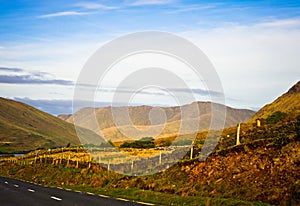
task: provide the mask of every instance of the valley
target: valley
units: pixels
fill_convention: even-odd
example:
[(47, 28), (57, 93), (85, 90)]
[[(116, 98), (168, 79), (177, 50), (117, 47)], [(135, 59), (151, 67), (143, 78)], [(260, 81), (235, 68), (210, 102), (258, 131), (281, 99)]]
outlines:
[[(45, 149), (36, 149), (23, 156), (14, 157), (7, 155), (0, 157), (0, 175), (25, 180), (33, 183), (74, 190), (78, 190), (95, 194), (111, 196), (156, 204), (179, 205), (294, 205), (300, 204), (300, 151), (300, 117), (297, 105), (293, 105), (293, 101), (297, 102), (300, 91), (298, 82), (295, 86), (272, 103), (261, 109), (250, 119), (240, 124), (239, 139), (237, 143), (237, 125), (228, 127), (220, 131), (216, 130), (209, 131), (205, 130), (199, 131), (195, 134), (173, 135), (162, 136), (157, 138), (145, 137), (137, 139), (104, 142), (98, 145), (92, 144), (93, 138), (85, 144), (71, 144), (67, 146)], [(201, 159), (201, 151), (206, 147), (214, 146), (213, 142), (207, 140), (208, 132), (220, 134), (217, 144), (213, 150), (205, 160)], [(286, 105), (288, 101), (292, 101), (292, 108)], [(3, 139), (8, 144), (12, 144), (10, 140)], [(89, 130), (89, 134), (96, 134)], [(285, 105), (282, 110), (281, 104)]]

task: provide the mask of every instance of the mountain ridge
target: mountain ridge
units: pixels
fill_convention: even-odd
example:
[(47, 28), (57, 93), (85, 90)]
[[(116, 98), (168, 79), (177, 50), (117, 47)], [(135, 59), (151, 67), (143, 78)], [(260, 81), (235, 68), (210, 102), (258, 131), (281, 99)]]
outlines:
[(48, 149), (49, 148), (65, 146), (69, 144), (72, 145), (80, 145), (80, 142), (76, 132), (83, 133), (90, 139), (94, 139), (100, 137), (93, 132), (79, 127), (75, 132), (75, 126), (49, 114), (30, 106), (24, 103), (13, 100), (0, 97), (0, 153), (24, 152), (40, 148)]
[(265, 119), (274, 112), (279, 111), (286, 113), (289, 117), (293, 119), (294, 118), (298, 115), (300, 115), (300, 81), (299, 81), (293, 85), (288, 91), (277, 98), (272, 102), (268, 104), (267, 104), (258, 111), (249, 121), (249, 122), (253, 122), (257, 119)]
[[(155, 134), (164, 126), (164, 129), (159, 137), (164, 137), (177, 134), (179, 130), (179, 126), (183, 121), (187, 121), (192, 125), (196, 119), (200, 117), (200, 121), (199, 130), (205, 130), (210, 129), (209, 127), (211, 120), (212, 106), (216, 107), (215, 111), (217, 116), (222, 113), (222, 105), (220, 104), (208, 102), (193, 102), (193, 103), (180, 106), (167, 107), (151, 106), (145, 105), (141, 106), (117, 107), (113, 108), (116, 113), (123, 110), (127, 110), (134, 127), (135, 127), (142, 131), (147, 130), (151, 125), (152, 133), (144, 133), (148, 135)], [(126, 139), (126, 135), (119, 131), (119, 128), (124, 129), (129, 131), (133, 131), (133, 128), (129, 126), (128, 120), (122, 115), (116, 117), (112, 115), (111, 107), (104, 107), (100, 108), (83, 108), (75, 113), (77, 115), (83, 118), (76, 122), (76, 124), (89, 129), (106, 137), (106, 139), (110, 139), (113, 141), (121, 141)], [(248, 121), (255, 112), (247, 109), (236, 109), (231, 107), (225, 106), (226, 112), (226, 116), (225, 127), (233, 126), (240, 122)], [(163, 120), (163, 116), (158, 118), (153, 122), (150, 121), (149, 116), (153, 110), (160, 110), (165, 113), (166, 123)], [(58, 117), (68, 122), (72, 123), (74, 122), (74, 113), (73, 115), (59, 115)], [(139, 134), (133, 132), (130, 138), (135, 139), (143, 138)], [(197, 106), (200, 113), (199, 116), (193, 110), (194, 106)], [(92, 120), (95, 111), (97, 122), (98, 120), (97, 126)], [(116, 118), (120, 120), (121, 124), (116, 127), (115, 122)], [(186, 111), (184, 119), (182, 117), (181, 110)], [(221, 129), (223, 128), (210, 128), (212, 129)], [(160, 115), (159, 111), (156, 116)]]

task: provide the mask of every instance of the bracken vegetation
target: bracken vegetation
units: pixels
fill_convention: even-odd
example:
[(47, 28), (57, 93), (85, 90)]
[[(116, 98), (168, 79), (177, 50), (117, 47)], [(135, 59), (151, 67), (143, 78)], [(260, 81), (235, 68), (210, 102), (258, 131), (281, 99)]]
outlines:
[(279, 122), (284, 120), (287, 116), (287, 114), (283, 112), (279, 111), (277, 111), (273, 113), (266, 118), (266, 123), (269, 124), (275, 124)]
[[(76, 147), (64, 141), (64, 146), (68, 145), (68, 148), (60, 148), (49, 150), (36, 150), (22, 157), (16, 157), (4, 156), (0, 158), (0, 175), (23, 179), (37, 183), (115, 196), (154, 203), (172, 205), (279, 205), (300, 205), (300, 101), (300, 81), (297, 84), (273, 103), (265, 106), (247, 123), (240, 124), (240, 144), (236, 145), (237, 133), (237, 127), (230, 127), (220, 131), (203, 131), (193, 134), (177, 136), (173, 134), (155, 139), (146, 138), (135, 141), (94, 144), (85, 144), (86, 148)], [(205, 148), (215, 149), (206, 159), (200, 161), (199, 157), (203, 157), (201, 151)], [(117, 153), (110, 145), (115, 145), (121, 151)], [(207, 138), (208, 134), (215, 138)], [(253, 122), (259, 119), (259, 124)], [(188, 146), (192, 143), (192, 148)]]
[[(229, 128), (224, 131), (216, 151), (209, 156), (204, 162), (199, 161), (197, 157), (190, 160), (188, 154), (180, 161), (165, 171), (152, 175), (135, 177), (117, 174), (98, 164), (82, 149), (59, 149), (51, 151), (41, 151), (37, 157), (33, 152), (26, 157), (2, 158), (0, 174), (27, 180), (38, 183), (73, 188), (130, 198), (138, 198), (130, 196), (130, 192), (139, 195), (141, 200), (158, 203), (171, 204), (203, 205), (250, 205), (266, 203), (278, 205), (296, 205), (300, 203), (300, 160), (299, 156), (300, 144), (297, 138), (297, 128), (299, 128), (299, 121), (286, 121), (271, 125), (265, 125), (258, 128), (248, 124), (242, 126), (242, 134), (241, 145), (235, 146), (233, 132), (234, 128)], [(194, 146), (195, 151), (200, 151), (202, 139), (205, 134), (200, 132)], [(164, 203), (152, 197), (161, 195), (172, 198)], [(147, 191), (143, 197), (142, 191)]]

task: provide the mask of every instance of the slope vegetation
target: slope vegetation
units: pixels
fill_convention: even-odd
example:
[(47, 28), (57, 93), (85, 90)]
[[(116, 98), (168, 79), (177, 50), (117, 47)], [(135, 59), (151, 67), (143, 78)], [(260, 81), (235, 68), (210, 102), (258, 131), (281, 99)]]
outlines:
[[(80, 143), (73, 125), (51, 115), (41, 111), (23, 103), (3, 98), (0, 98), (0, 152), (5, 153), (30, 151), (39, 148), (50, 148), (69, 145), (78, 145)], [(100, 137), (93, 132), (86, 129), (80, 129), (79, 132), (83, 132), (90, 138), (97, 138)]]
[(265, 119), (270, 115), (277, 111), (280, 111), (286, 113), (290, 118), (294, 118), (298, 115), (300, 114), (300, 81), (293, 86), (284, 94), (271, 103), (266, 105), (261, 109), (252, 117), (250, 121), (252, 122), (259, 118), (261, 118)]
[[(97, 108), (96, 109), (90, 108), (83, 108), (74, 114), (82, 117), (78, 122), (76, 119), (76, 123), (81, 126), (89, 129), (105, 136), (106, 139), (110, 139), (113, 141), (119, 141), (126, 140), (126, 138), (135, 139), (139, 139), (145, 136), (152, 136), (157, 138), (166, 137), (178, 134), (180, 128), (183, 133), (189, 134), (193, 130), (194, 126), (198, 121), (198, 117), (200, 120), (200, 124), (197, 130), (205, 130), (209, 129), (211, 120), (212, 112), (212, 102), (194, 102), (194, 103), (180, 107), (162, 107), (142, 106), (120, 107), (113, 108), (116, 113), (112, 113), (112, 109), (111, 107)], [(225, 127), (229, 127), (238, 124), (236, 123), (247, 121), (254, 113), (253, 111), (249, 110), (226, 107), (226, 116)], [(72, 123), (74, 120), (74, 115), (60, 115), (59, 117), (64, 120)], [(130, 123), (124, 114), (124, 111), (128, 112), (130, 120), (134, 125), (129, 127)], [(215, 104), (213, 104), (217, 109), (217, 114), (218, 116), (221, 105)], [(94, 113), (96, 116), (97, 124), (92, 123)], [(199, 115), (194, 112), (193, 108), (197, 108), (198, 106)], [(150, 120), (151, 115), (154, 116), (154, 121)], [(117, 121), (121, 123), (116, 127), (115, 123)], [(182, 111), (186, 112), (184, 118), (182, 115)], [(184, 121), (185, 122), (184, 127), (180, 127)], [(123, 135), (125, 130), (125, 134), (130, 134), (130, 136)], [(210, 129), (221, 129), (216, 127)], [(137, 132), (136, 128), (141, 132)], [(160, 134), (157, 137), (156, 134)]]

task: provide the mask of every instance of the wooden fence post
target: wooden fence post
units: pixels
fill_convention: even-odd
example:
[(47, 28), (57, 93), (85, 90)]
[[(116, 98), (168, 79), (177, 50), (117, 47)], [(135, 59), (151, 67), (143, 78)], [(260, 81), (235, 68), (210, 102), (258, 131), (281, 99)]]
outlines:
[(69, 154), (67, 162), (67, 166), (69, 166), (70, 156)]
[(159, 160), (159, 164), (162, 164), (162, 151), (160, 151)]
[(237, 126), (237, 132), (236, 145), (240, 145), (240, 122)]

